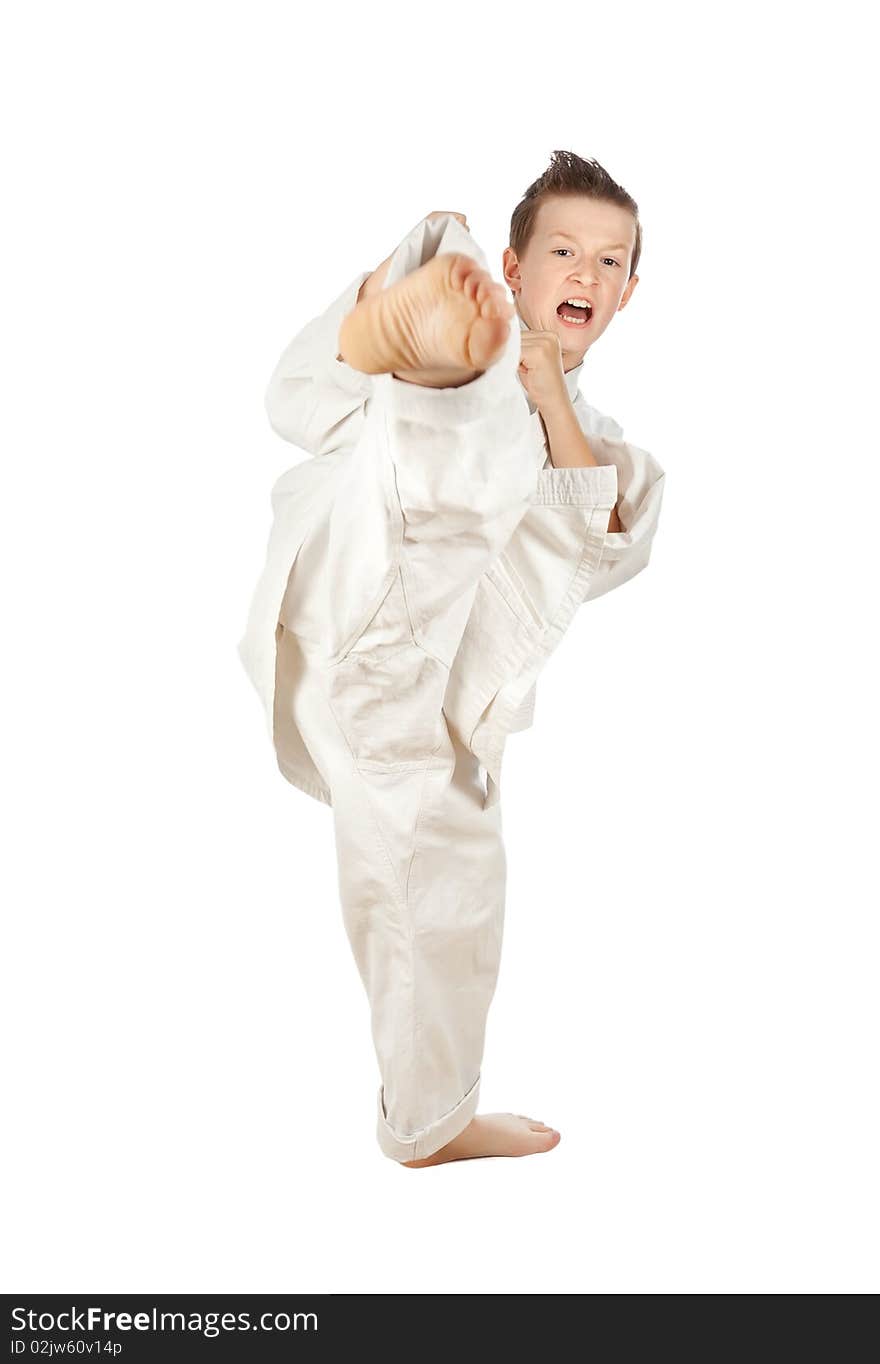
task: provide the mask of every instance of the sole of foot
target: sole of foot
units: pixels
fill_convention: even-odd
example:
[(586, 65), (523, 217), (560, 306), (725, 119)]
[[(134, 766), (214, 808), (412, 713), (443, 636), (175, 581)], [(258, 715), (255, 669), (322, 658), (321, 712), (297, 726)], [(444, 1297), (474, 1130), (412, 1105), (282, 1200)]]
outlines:
[(438, 1151), (425, 1158), (399, 1162), (409, 1168), (422, 1168), (464, 1159), (485, 1158), (496, 1156), (513, 1157), (542, 1153), (553, 1149), (560, 1141), (560, 1133), (543, 1123), (523, 1115), (508, 1113), (476, 1115), (465, 1129)]
[(505, 346), (514, 309), (503, 288), (466, 253), (441, 253), (394, 285), (363, 301), (343, 319), (339, 332), (339, 353), (352, 368), (371, 374), (390, 373), (407, 381), (437, 386), (457, 386), (478, 376), (498, 360)]

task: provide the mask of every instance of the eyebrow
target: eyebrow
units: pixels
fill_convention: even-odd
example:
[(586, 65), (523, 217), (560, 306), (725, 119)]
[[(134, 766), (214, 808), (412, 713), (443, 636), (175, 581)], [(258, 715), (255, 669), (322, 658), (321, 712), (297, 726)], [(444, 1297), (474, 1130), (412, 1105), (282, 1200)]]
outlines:
[[(619, 243), (614, 245), (598, 248), (605, 250), (621, 250), (625, 251), (629, 249), (629, 243)], [(577, 239), (570, 235), (559, 231), (550, 233), (550, 237), (558, 236), (577, 243)]]

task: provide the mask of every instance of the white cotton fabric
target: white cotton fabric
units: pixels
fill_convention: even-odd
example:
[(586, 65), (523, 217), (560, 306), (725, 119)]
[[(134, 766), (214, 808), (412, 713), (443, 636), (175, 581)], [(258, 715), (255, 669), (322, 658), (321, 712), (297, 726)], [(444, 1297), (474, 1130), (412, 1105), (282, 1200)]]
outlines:
[[(377, 1104), (377, 1136), (384, 1154), (401, 1161), (431, 1155), (465, 1127), (476, 1110), (486, 1018), (499, 967), (506, 872), (499, 797), (506, 735), (532, 724), (536, 678), (581, 604), (627, 581), (647, 564), (662, 502), (664, 472), (649, 453), (623, 441), (620, 427), (584, 402), (576, 385), (582, 365), (566, 374), (566, 385), (598, 466), (553, 469), (539, 419), (518, 378), (522, 321), (512, 317), (508, 343), (499, 361), (474, 381), (458, 389), (427, 389), (384, 375), (366, 376), (337, 359), (339, 324), (355, 304), (365, 271), (285, 348), (269, 384), (265, 401), (272, 428), (313, 456), (278, 478), (272, 490), (273, 525), (239, 654), (262, 701), (279, 768), (290, 783), (333, 808), (340, 894), (348, 937), (368, 996), (381, 1082)], [(385, 289), (444, 250), (465, 252), (488, 269), (484, 254), (457, 218), (447, 215), (418, 223), (393, 253)], [(623, 532), (607, 533), (608, 517), (616, 501)]]

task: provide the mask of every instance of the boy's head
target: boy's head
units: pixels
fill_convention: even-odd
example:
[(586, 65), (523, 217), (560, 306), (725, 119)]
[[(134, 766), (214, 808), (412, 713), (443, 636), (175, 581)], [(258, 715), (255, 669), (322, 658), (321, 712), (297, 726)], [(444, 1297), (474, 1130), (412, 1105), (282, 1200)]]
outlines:
[[(641, 252), (641, 229), (636, 201), (594, 160), (586, 161), (570, 152), (555, 151), (549, 168), (526, 191), (511, 218), (510, 244), (503, 252), (503, 276), (513, 295), (516, 310), (529, 329), (555, 332), (559, 336), (564, 370), (573, 369), (631, 297), (639, 278), (635, 272)], [(562, 306), (564, 299), (587, 299), (593, 311)], [(588, 316), (588, 321), (566, 320), (565, 313), (573, 318)]]

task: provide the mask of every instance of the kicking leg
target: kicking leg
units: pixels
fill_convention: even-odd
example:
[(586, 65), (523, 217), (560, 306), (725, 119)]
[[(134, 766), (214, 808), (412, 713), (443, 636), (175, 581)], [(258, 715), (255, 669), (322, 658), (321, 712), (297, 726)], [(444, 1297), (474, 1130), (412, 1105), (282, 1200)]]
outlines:
[(443, 705), (449, 671), (468, 618), (478, 580), (529, 507), (542, 459), (516, 373), (520, 335), (502, 308), (493, 283), (466, 245), (421, 264), (424, 242), (413, 240), (391, 264), (384, 309), (356, 310), (339, 331), (342, 353), (379, 377), (362, 439), (337, 481), (328, 519), (315, 536), (315, 571), (299, 573), (305, 597), (319, 605), (310, 670), (317, 674), (315, 728), (299, 725), (332, 791), (342, 902), (349, 939), (370, 1000), (373, 1033), (383, 1081), (379, 1102), (379, 1140), (384, 1152), (403, 1164), (548, 1150), (557, 1138), (518, 1114), (475, 1116), (485, 1022), (498, 968), (505, 878), (499, 806), (484, 810), (475, 758), (446, 722)]

